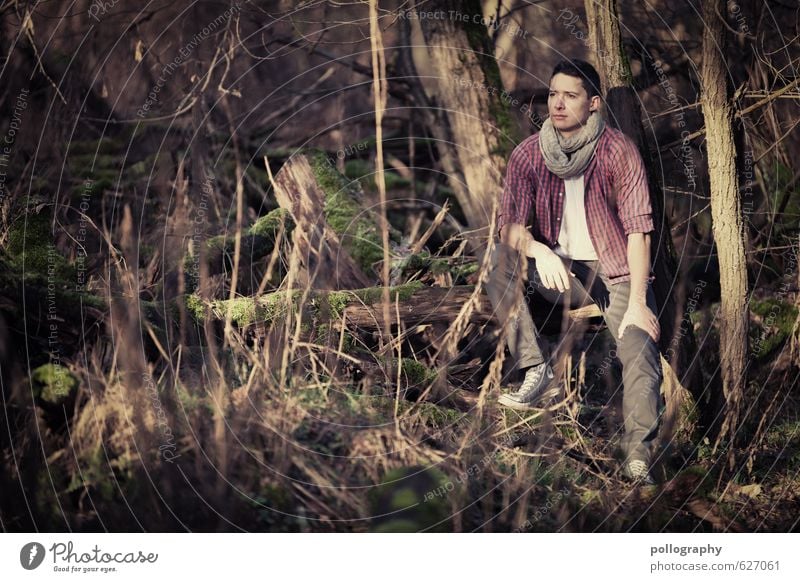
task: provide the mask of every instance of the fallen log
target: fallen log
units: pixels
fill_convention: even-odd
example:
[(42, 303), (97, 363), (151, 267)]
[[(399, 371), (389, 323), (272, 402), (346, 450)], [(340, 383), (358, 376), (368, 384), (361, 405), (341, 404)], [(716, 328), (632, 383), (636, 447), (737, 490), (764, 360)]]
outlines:
[[(304, 305), (299, 305), (304, 292), (298, 289), (290, 291), (290, 303), (296, 313), (302, 307), (309, 317), (319, 323), (328, 322), (370, 330), (383, 328), (383, 287), (368, 287), (360, 289), (332, 291), (328, 290), (313, 290), (308, 293)], [(389, 288), (391, 301), (390, 310), (391, 323), (398, 323), (396, 307), (400, 315), (400, 323), (406, 326), (453, 321), (475, 288), (469, 285), (448, 288), (426, 287), (417, 281)], [(203, 321), (207, 313), (214, 319), (223, 320), (230, 307), (233, 323), (241, 328), (256, 324), (269, 324), (286, 314), (287, 302), (287, 291), (280, 291), (253, 298), (242, 298), (205, 302), (195, 295), (189, 296), (186, 305), (197, 319)], [(484, 323), (491, 320), (493, 311), (487, 297), (482, 295), (480, 309), (474, 311), (469, 321)]]
[[(405, 326), (452, 322), (458, 315), (463, 305), (474, 292), (474, 285), (463, 285), (446, 288), (425, 286), (416, 281), (406, 284), (390, 287), (390, 323), (395, 324), (399, 321)], [(383, 323), (382, 286), (348, 290), (309, 290), (303, 309), (315, 320), (320, 322), (327, 321), (370, 330), (382, 328)], [(255, 324), (269, 324), (286, 314), (287, 291), (279, 291), (260, 296), (205, 302), (196, 295), (187, 296), (187, 308), (199, 321), (203, 321), (207, 313), (214, 319), (223, 321), (230, 306), (233, 323), (239, 327), (246, 327)], [(470, 323), (486, 323), (494, 319), (494, 311), (486, 294), (481, 294), (479, 307), (470, 315)], [(573, 321), (601, 316), (600, 310), (595, 305), (569, 310), (568, 315)], [(297, 289), (290, 291), (292, 308), (297, 311), (304, 291)]]

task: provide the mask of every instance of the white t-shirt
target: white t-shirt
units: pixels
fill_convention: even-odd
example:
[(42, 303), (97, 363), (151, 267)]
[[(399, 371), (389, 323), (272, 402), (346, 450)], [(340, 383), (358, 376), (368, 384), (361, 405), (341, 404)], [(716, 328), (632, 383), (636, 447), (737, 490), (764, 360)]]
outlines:
[(558, 240), (558, 244), (553, 251), (560, 256), (577, 260), (599, 260), (590, 237), (587, 224), (584, 197), (584, 174), (579, 176), (563, 180), (565, 185), (563, 212)]

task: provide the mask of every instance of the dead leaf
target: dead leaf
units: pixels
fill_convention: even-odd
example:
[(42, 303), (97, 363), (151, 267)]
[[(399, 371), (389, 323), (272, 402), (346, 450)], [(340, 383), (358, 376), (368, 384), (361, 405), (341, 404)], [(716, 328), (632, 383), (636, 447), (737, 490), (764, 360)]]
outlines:
[(762, 493), (762, 488), (760, 484), (752, 484), (739, 487), (739, 493), (740, 493), (754, 499)]

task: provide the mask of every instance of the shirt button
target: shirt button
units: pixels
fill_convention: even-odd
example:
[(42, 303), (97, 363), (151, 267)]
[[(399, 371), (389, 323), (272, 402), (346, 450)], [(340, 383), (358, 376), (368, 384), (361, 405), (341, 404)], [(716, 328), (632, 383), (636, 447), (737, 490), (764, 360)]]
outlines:
[(563, 196), (564, 193), (563, 192), (559, 192), (559, 196)]

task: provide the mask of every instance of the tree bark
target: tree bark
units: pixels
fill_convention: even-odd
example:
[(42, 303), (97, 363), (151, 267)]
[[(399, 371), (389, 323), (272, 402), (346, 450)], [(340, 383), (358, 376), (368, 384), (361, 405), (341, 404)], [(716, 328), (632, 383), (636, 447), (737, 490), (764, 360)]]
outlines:
[(452, 0), (433, 0), (424, 4), (425, 11), (451, 11), (470, 17), (463, 19), (453, 18), (421, 19), (420, 24), (436, 84), (428, 91), (437, 119), (429, 128), (435, 136), (443, 167), (447, 173), (449, 183), (470, 227), (477, 230), (490, 224), (494, 201), (502, 190), (502, 173), (509, 155), (519, 140), (502, 96), (502, 84), (486, 28), (483, 24), (471, 22), (473, 14), (481, 15), (481, 3), (475, 0), (456, 2)]
[(639, 100), (631, 84), (632, 76), (628, 59), (622, 43), (616, 0), (585, 0), (585, 5), (590, 36), (594, 45), (595, 61), (605, 90), (607, 114), (610, 124), (624, 133), (637, 145), (646, 167), (653, 211), (655, 230), (653, 237), (653, 269), (655, 276), (653, 288), (660, 311), (659, 318), (661, 333), (660, 348), (666, 355), (675, 354), (674, 358), (670, 357), (670, 364), (681, 385), (690, 391), (699, 405), (702, 401), (703, 385), (696, 364), (696, 342), (692, 328), (685, 329), (679, 338), (677, 333), (683, 319), (683, 306), (677, 304), (675, 297), (676, 259), (669, 224), (664, 215), (664, 195), (650, 151), (641, 119)]
[(701, 80), (702, 106), (706, 129), (711, 201), (712, 225), (718, 256), (720, 274), (721, 304), (717, 317), (720, 324), (720, 363), (724, 401), (722, 405), (724, 420), (717, 436), (717, 444), (726, 439), (732, 441), (739, 423), (740, 411), (746, 379), (746, 360), (748, 343), (747, 274), (744, 233), (740, 194), (737, 187), (736, 156), (732, 124), (733, 110), (728, 93), (727, 68), (722, 52), (725, 41), (724, 24), (719, 16), (726, 13), (723, 0), (709, 0), (703, 4), (704, 28), (702, 46)]

